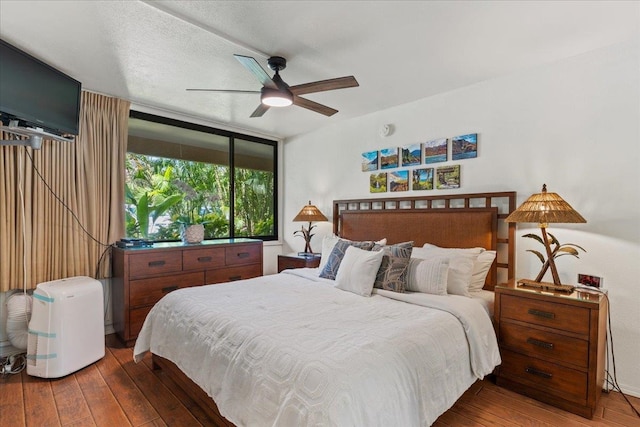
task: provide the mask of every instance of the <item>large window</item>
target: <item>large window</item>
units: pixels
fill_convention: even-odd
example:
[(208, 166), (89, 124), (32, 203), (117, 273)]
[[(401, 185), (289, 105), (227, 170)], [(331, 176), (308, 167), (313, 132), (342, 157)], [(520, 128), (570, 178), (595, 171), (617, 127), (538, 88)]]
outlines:
[(268, 240), (277, 240), (277, 142), (132, 111), (129, 120), (128, 152), (126, 159), (126, 227), (128, 236), (160, 241), (179, 240), (182, 226), (195, 223), (205, 224), (205, 239), (239, 237), (253, 237)]

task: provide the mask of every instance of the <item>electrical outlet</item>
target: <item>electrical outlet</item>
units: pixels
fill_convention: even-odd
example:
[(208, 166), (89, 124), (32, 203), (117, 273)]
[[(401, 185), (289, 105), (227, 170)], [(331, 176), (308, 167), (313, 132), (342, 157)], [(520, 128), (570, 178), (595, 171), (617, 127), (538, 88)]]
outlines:
[(598, 276), (589, 275), (583, 274), (578, 274), (578, 283), (582, 285), (589, 286), (597, 288), (599, 288), (603, 287), (603, 278)]

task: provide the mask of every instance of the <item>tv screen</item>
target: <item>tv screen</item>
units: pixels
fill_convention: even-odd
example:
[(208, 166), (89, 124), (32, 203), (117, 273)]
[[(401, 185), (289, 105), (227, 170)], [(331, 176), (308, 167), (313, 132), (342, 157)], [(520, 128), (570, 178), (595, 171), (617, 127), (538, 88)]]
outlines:
[(0, 39), (0, 110), (4, 122), (8, 120), (19, 120), (21, 126), (38, 127), (58, 135), (70, 134), (77, 135), (78, 131), (81, 88), (81, 83), (61, 72), (4, 41)]

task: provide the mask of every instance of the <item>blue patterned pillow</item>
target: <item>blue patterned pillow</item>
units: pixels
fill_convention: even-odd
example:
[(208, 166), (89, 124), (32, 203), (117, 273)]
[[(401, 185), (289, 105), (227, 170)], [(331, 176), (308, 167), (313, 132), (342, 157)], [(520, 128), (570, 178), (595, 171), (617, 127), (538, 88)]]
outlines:
[(375, 243), (371, 241), (355, 242), (357, 241), (349, 241), (340, 239), (335, 245), (329, 256), (329, 257), (320, 274), (320, 277), (328, 279), (335, 280), (340, 265), (348, 247), (352, 246), (361, 249), (370, 251)]
[(407, 271), (413, 247), (413, 241), (389, 246), (384, 248), (385, 253), (380, 267), (373, 287), (401, 293), (405, 292), (407, 285)]

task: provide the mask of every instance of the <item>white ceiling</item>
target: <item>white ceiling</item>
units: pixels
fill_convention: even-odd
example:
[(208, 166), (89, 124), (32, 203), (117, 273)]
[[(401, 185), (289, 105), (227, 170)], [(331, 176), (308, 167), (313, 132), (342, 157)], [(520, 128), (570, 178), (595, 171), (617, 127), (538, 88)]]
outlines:
[[(0, 0), (0, 37), (80, 80), (85, 89), (127, 99), (135, 104), (195, 117), (226, 127), (232, 127), (283, 138), (384, 109), (639, 37), (640, 3), (635, 1), (422, 1), (23, 1)], [(285, 56), (289, 65), (280, 75), (290, 85), (354, 74), (361, 87), (306, 95), (309, 99), (340, 110), (331, 118), (294, 106), (281, 109), (271, 108), (262, 118), (248, 118), (259, 103), (259, 95), (185, 92), (186, 87), (260, 90), (261, 84), (233, 58), (234, 53), (255, 57), (271, 75), (265, 60), (272, 55)]]

